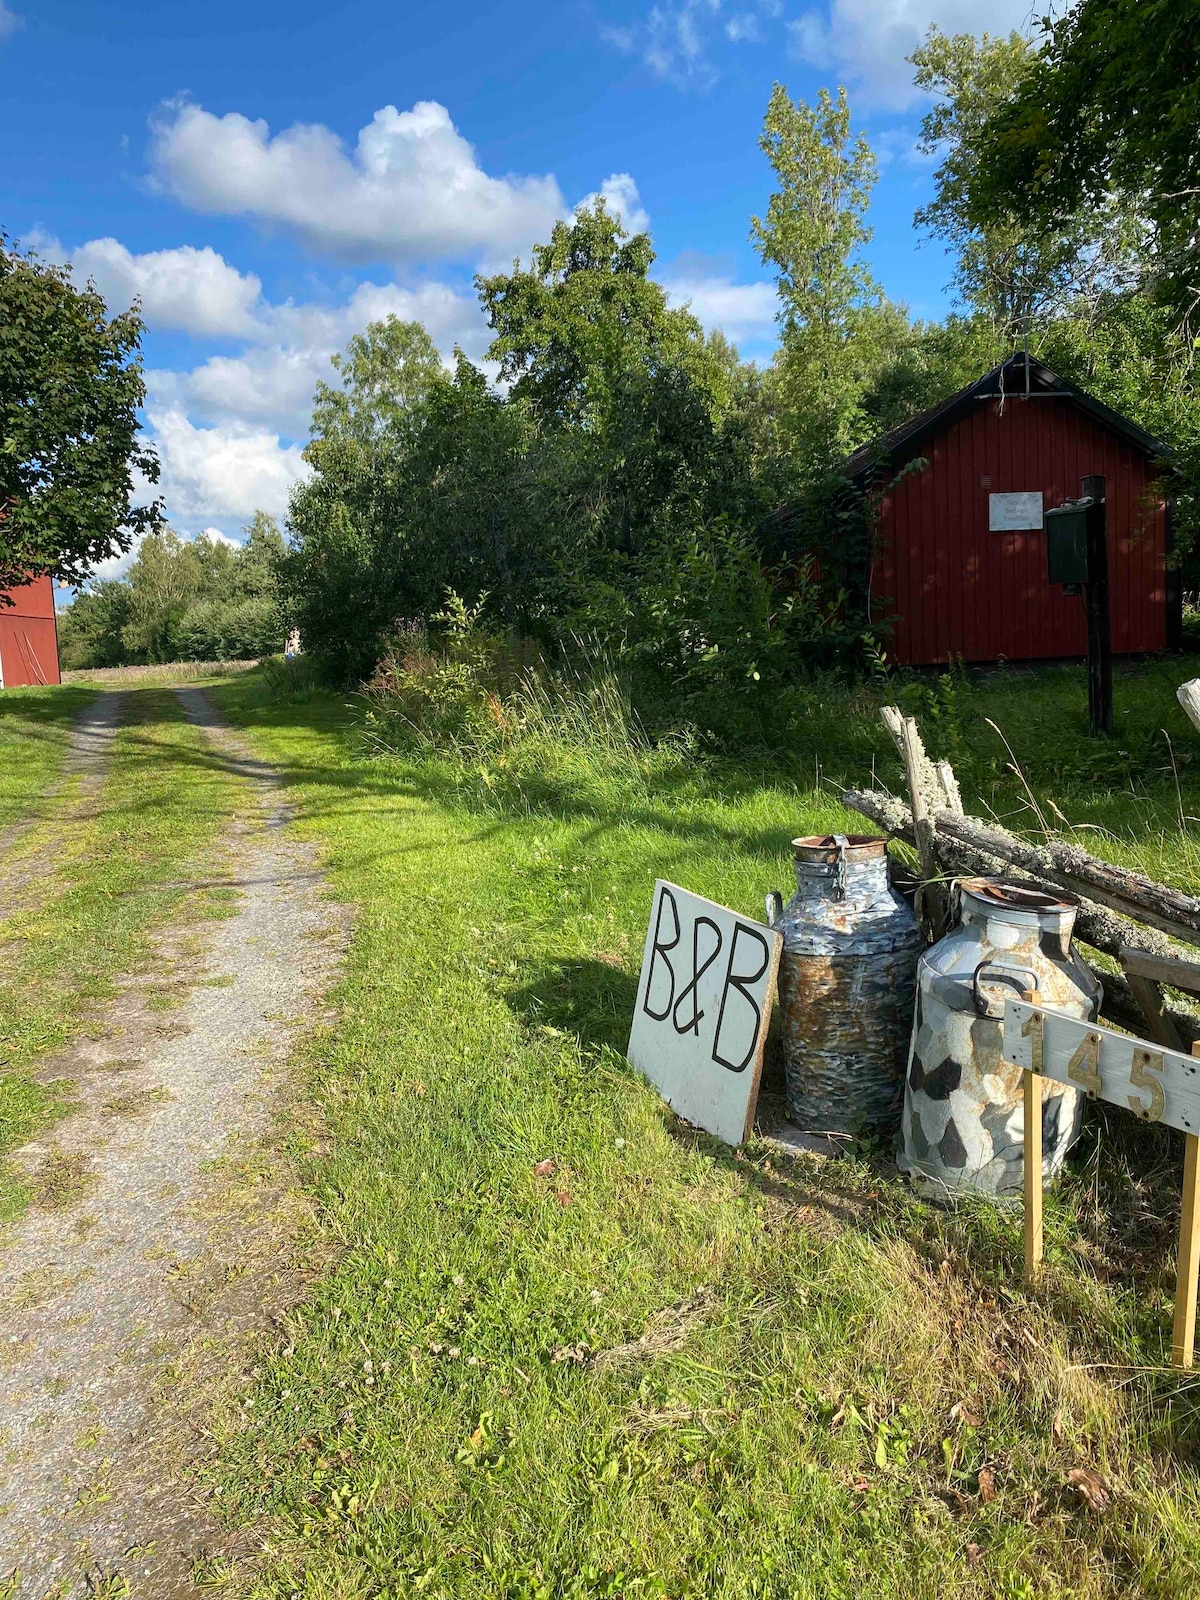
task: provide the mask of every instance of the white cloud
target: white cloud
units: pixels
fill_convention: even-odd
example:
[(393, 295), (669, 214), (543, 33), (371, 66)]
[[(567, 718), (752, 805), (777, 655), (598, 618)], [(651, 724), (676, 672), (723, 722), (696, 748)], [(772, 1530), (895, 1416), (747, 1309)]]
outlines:
[(930, 152), (923, 149), (918, 142), (917, 133), (912, 124), (900, 124), (872, 131), (871, 140), (880, 172), (886, 172), (889, 168), (908, 169), (916, 173), (925, 173), (935, 165), (940, 158), (937, 152)]
[(601, 32), (604, 40), (625, 55), (636, 55), (651, 72), (681, 87), (709, 88), (719, 75), (713, 59), (713, 49), (723, 43), (766, 43), (770, 23), (777, 22), (782, 13), (782, 0), (755, 0), (725, 16), (722, 11), (722, 0), (655, 0), (641, 20), (621, 27), (608, 27)]
[(194, 425), (182, 410), (157, 411), (152, 405), (149, 412), (153, 440), (161, 459), (161, 476), (157, 491), (164, 497), (168, 517), (187, 525), (219, 518), (249, 521), (257, 508), (279, 518), (285, 514), (291, 489), (309, 473), (298, 446), (283, 444), (275, 433), (237, 421), (205, 428)]
[(734, 342), (751, 343), (773, 340), (779, 303), (775, 286), (771, 282), (736, 283), (731, 275), (714, 269), (701, 258), (685, 256), (664, 272), (662, 282), (672, 306), (687, 305), (707, 330), (718, 329)]
[(0, 0), (0, 42), (4, 41), (24, 25), (24, 20), (22, 16), (10, 10), (3, 0)]
[(720, 0), (683, 0), (678, 6), (655, 4), (647, 15), (640, 41), (642, 58), (646, 66), (657, 75), (675, 82), (707, 88), (717, 75), (707, 55), (713, 23), (720, 8)]
[(87, 242), (67, 257), (79, 282), (91, 277), (110, 310), (126, 309), (136, 297), (141, 300), (144, 319), (151, 325), (184, 330), (200, 336), (253, 336), (261, 331), (256, 315), (261, 295), (261, 282), (254, 274), (240, 274), (213, 249), (187, 246), (135, 255), (113, 238), (107, 237)]
[(633, 234), (649, 229), (650, 218), (643, 206), (635, 180), (629, 173), (616, 173), (606, 178), (598, 190), (586, 196), (579, 203), (579, 207), (590, 205), (598, 198), (603, 199), (609, 211), (620, 218), (627, 231)]
[(455, 258), (526, 250), (567, 209), (553, 175), (492, 177), (480, 167), (473, 147), (454, 126), (445, 107), (434, 101), (421, 101), (403, 113), (389, 104), (376, 112), (350, 153), (336, 134), (321, 124), (297, 124), (273, 135), (266, 122), (232, 112), (220, 117), (188, 102), (173, 104), (154, 128), (153, 167), (158, 183), (186, 205), (203, 212), (244, 215), (288, 228), (313, 246), (351, 261)]
[(869, 103), (901, 110), (921, 100), (906, 58), (917, 48), (933, 23), (949, 33), (998, 34), (1027, 30), (1031, 15), (1030, 0), (829, 0), (828, 4), (809, 10), (788, 25), (791, 53), (804, 62), (845, 79)]
[(319, 380), (331, 381), (330, 357), (370, 323), (392, 315), (423, 324), (448, 361), (456, 344), (474, 358), (480, 357), (490, 337), (475, 296), (462, 295), (443, 283), (428, 283), (412, 289), (367, 283), (360, 285), (344, 303), (333, 305), (287, 303), (263, 308), (257, 325), (259, 341), (233, 356), (215, 355), (189, 372), (153, 369), (146, 374), (152, 404), (162, 410), (180, 410), (204, 422), (241, 421), (293, 438), (307, 436), (313, 393)]
[(749, 42), (754, 44), (763, 42), (764, 37), (760, 20), (754, 13), (742, 12), (732, 16), (725, 25), (725, 35), (733, 43)]

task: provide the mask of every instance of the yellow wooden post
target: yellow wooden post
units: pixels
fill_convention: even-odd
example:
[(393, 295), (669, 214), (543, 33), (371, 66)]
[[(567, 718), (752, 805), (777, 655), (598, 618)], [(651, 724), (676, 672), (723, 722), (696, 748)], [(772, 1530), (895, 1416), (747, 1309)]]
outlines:
[[(1193, 1365), (1197, 1308), (1198, 1280), (1200, 1276), (1200, 1135), (1185, 1134), (1185, 1157), (1177, 1265), (1177, 1278), (1172, 1343), (1172, 1366), (1188, 1369)], [(1200, 1041), (1192, 1045), (1192, 1055), (1200, 1055)]]
[(1029, 1283), (1036, 1279), (1043, 1256), (1042, 1077), (1029, 1070), (1024, 1076), (1024, 1240), (1025, 1278)]

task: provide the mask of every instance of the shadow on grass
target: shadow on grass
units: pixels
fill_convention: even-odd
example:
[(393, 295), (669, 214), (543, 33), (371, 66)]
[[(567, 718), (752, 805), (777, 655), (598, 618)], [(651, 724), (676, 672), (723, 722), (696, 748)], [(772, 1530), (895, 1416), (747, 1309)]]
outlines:
[[(786, 853), (794, 830), (784, 825), (754, 830), (701, 814), (713, 802), (731, 801), (763, 787), (742, 773), (736, 782), (714, 782), (712, 794), (702, 792), (693, 763), (657, 775), (643, 800), (620, 795), (604, 801), (576, 793), (571, 786), (543, 777), (519, 803), (504, 795), (484, 805), (465, 790), (449, 761), (358, 757), (352, 722), (344, 701), (332, 695), (297, 705), (268, 702), (248, 707), (224, 704), (222, 695), (203, 690), (236, 730), (269, 732), (301, 728), (336, 739), (346, 755), (335, 762), (269, 762), (228, 753), (213, 745), (171, 750), (173, 762), (243, 778), (273, 777), (287, 787), (306, 786), (305, 817), (322, 823), (361, 808), (365, 798), (386, 805), (407, 799), (428, 802), (480, 821), (472, 842), (483, 842), (526, 825), (531, 814), (565, 822), (589, 824), (577, 842), (583, 849), (617, 828), (640, 827), (693, 843), (730, 846), (773, 863)], [(126, 737), (143, 743), (147, 755), (155, 754), (153, 697), (163, 689), (122, 689), (124, 724), (140, 725), (140, 733), (126, 728)], [(356, 865), (431, 848), (398, 839), (391, 849), (353, 856)]]
[[(1068, 1335), (1100, 1358), (1098, 1367), (1129, 1393), (1131, 1406), (1155, 1431), (1161, 1448), (1183, 1465), (1200, 1460), (1200, 1386), (1193, 1377), (1156, 1368), (1155, 1341), (1169, 1342), (1169, 1319), (1160, 1308), (1172, 1289), (1171, 1262), (1178, 1191), (1174, 1146), (1162, 1132), (1095, 1115), (1060, 1185), (1048, 1195), (1048, 1231), (1058, 1263), (1035, 1292), (1021, 1286), (1020, 1207), (999, 1210), (983, 1199), (936, 1207), (911, 1192), (893, 1163), (890, 1141), (854, 1147), (843, 1157), (791, 1156), (758, 1139), (737, 1150), (675, 1116), (663, 1102), (661, 1124), (675, 1143), (736, 1174), (756, 1203), (765, 1203), (766, 1230), (806, 1229), (818, 1243), (830, 1243), (850, 1229), (881, 1244), (902, 1239), (928, 1271), (931, 1284), (949, 1271), (978, 1303), (981, 1324), (996, 1325), (998, 1339), (1024, 1296), (1043, 1303)], [(575, 957), (531, 965), (505, 993), (506, 1002), (529, 1026), (551, 1026), (575, 1037), (584, 1049), (606, 1047), (623, 1056), (638, 989), (637, 976), (603, 960)], [(1109, 1326), (1098, 1326), (1085, 1279), (1093, 1274), (1112, 1283), (1117, 1296)], [(1101, 1142), (1107, 1155), (1103, 1168), (1097, 1159)], [(1077, 1261), (1086, 1260), (1089, 1272), (1081, 1276)], [(1131, 1353), (1130, 1338), (1143, 1354)]]
[(630, 1024), (638, 990), (638, 979), (622, 968), (594, 958), (576, 958), (546, 962), (527, 972), (524, 982), (507, 992), (504, 998), (512, 1011), (533, 1026), (550, 1026), (577, 1036), (585, 1048), (607, 1046), (623, 1056), (628, 1043)]

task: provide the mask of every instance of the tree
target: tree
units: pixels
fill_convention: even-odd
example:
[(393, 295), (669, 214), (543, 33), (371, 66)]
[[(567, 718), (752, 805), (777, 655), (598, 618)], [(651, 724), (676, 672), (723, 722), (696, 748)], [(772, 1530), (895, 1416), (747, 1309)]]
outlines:
[(352, 444), (369, 453), (400, 442), (410, 431), (424, 401), (444, 375), (438, 350), (423, 325), (390, 316), (370, 324), (363, 333), (351, 337), (345, 352), (332, 356), (332, 366), (342, 376), (341, 388), (320, 381), (315, 392), (309, 460), (316, 460), (323, 444)]
[(917, 86), (938, 98), (921, 123), (919, 149), (942, 158), (935, 174), (935, 199), (916, 213), (915, 224), (947, 242), (956, 254), (954, 285), (969, 312), (983, 316), (992, 333), (990, 358), (998, 360), (1056, 315), (1093, 315), (1105, 298), (1131, 284), (1136, 274), (1137, 225), (1126, 209), (1111, 203), (1047, 226), (1011, 210), (996, 211), (981, 221), (971, 200), (992, 158), (991, 121), (997, 110), (1010, 102), (1037, 70), (1037, 54), (1030, 42), (1015, 31), (1006, 38), (948, 35), (933, 26), (924, 43), (911, 57)]
[(321, 381), (315, 391), (311, 439), (304, 453), (314, 475), (294, 491), (288, 514), (293, 543), (281, 566), (288, 621), (300, 628), (308, 650), (324, 657), (332, 674), (349, 679), (373, 666), (375, 642), (404, 602), (392, 579), (398, 551), (407, 545), (406, 530), (411, 511), (408, 501), (406, 464), (420, 437), (431, 403), (450, 384), (435, 346), (422, 324), (391, 317), (371, 323), (331, 360), (342, 381), (339, 388)]
[(1104, 210), (1115, 198), (1147, 219), (1153, 258), (1151, 274), (1164, 300), (1184, 323), (1194, 319), (1200, 300), (1197, 248), (1200, 220), (1200, 0), (1081, 0), (1056, 18), (1042, 18), (1042, 46), (1031, 71), (1021, 80), (1010, 100), (994, 109), (983, 135), (990, 157), (972, 185), (972, 212), (983, 225), (1009, 214), (1026, 214), (1048, 229), (1067, 226), (1084, 212)]
[(122, 635), (129, 618), (131, 591), (127, 581), (106, 579), (95, 583), (77, 595), (71, 605), (58, 616), (59, 661), (64, 669), (106, 668), (126, 664), (128, 658)]
[(284, 552), (282, 537), (272, 518), (257, 512), (243, 545), (205, 536), (185, 541), (167, 527), (145, 537), (126, 578), (104, 581), (82, 592), (60, 618), (60, 652), (65, 665), (91, 667), (182, 660), (245, 659), (278, 652), (284, 639), (279, 600), (279, 571)]
[(286, 552), (285, 541), (275, 518), (260, 510), (254, 513), (251, 522), (244, 530), (246, 537), (233, 565), (233, 592), (240, 597), (277, 599), (279, 585), (279, 571)]
[(488, 356), (499, 363), (501, 380), (512, 384), (514, 399), (528, 404), (540, 422), (606, 427), (614, 415), (625, 380), (632, 371), (676, 363), (715, 380), (722, 357), (707, 351), (700, 323), (687, 311), (669, 308), (664, 290), (647, 275), (656, 257), (648, 233), (629, 236), (601, 199), (576, 211), (572, 221), (555, 223), (549, 244), (535, 246), (529, 269), (515, 263), (511, 272), (475, 279), (482, 304), (494, 337)]
[(91, 287), (76, 289), (67, 270), (17, 253), (0, 234), (0, 591), (43, 574), (77, 587), (97, 562), (128, 548), (137, 534), (153, 530), (160, 522), (159, 504), (135, 505), (134, 474), (152, 483), (158, 480), (159, 466), (154, 450), (139, 439), (138, 409), (146, 394), (138, 355), (142, 325), (136, 309), (109, 319), (102, 299)]
[(775, 267), (781, 300), (779, 369), (783, 403), (787, 409), (796, 459), (803, 477), (828, 470), (861, 439), (861, 397), (878, 365), (885, 322), (882, 293), (861, 255), (872, 234), (864, 221), (876, 175), (876, 161), (864, 137), (851, 137), (849, 104), (842, 88), (835, 99), (822, 88), (815, 106), (792, 102), (784, 86), (776, 84), (767, 110), (760, 145), (775, 172), (778, 187), (771, 197), (765, 218), (752, 218), (752, 237), (764, 262)]

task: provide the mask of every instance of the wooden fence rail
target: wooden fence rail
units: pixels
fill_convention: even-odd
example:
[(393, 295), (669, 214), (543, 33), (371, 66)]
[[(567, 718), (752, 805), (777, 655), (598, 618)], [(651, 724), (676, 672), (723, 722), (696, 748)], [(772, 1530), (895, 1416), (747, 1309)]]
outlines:
[[(1113, 959), (1121, 968), (1119, 975), (1100, 963), (1095, 968), (1104, 988), (1104, 1015), (1124, 1028), (1147, 1034), (1170, 1049), (1186, 1049), (1200, 1038), (1200, 1011), (1163, 994), (1163, 987), (1188, 994), (1200, 992), (1200, 965), (1178, 946), (1200, 946), (1200, 899), (1094, 856), (1062, 840), (1029, 841), (995, 823), (964, 814), (957, 782), (948, 763), (933, 763), (925, 751), (916, 722), (891, 706), (881, 713), (904, 763), (911, 803), (877, 790), (847, 790), (844, 802), (891, 835), (903, 839), (917, 850), (920, 874), (917, 906), (930, 939), (944, 933), (949, 911), (948, 879), (971, 876), (1004, 876), (1055, 895), (1068, 894), (1079, 902), (1075, 933), (1082, 944)], [(1179, 699), (1200, 729), (1200, 679), (1180, 690)]]

